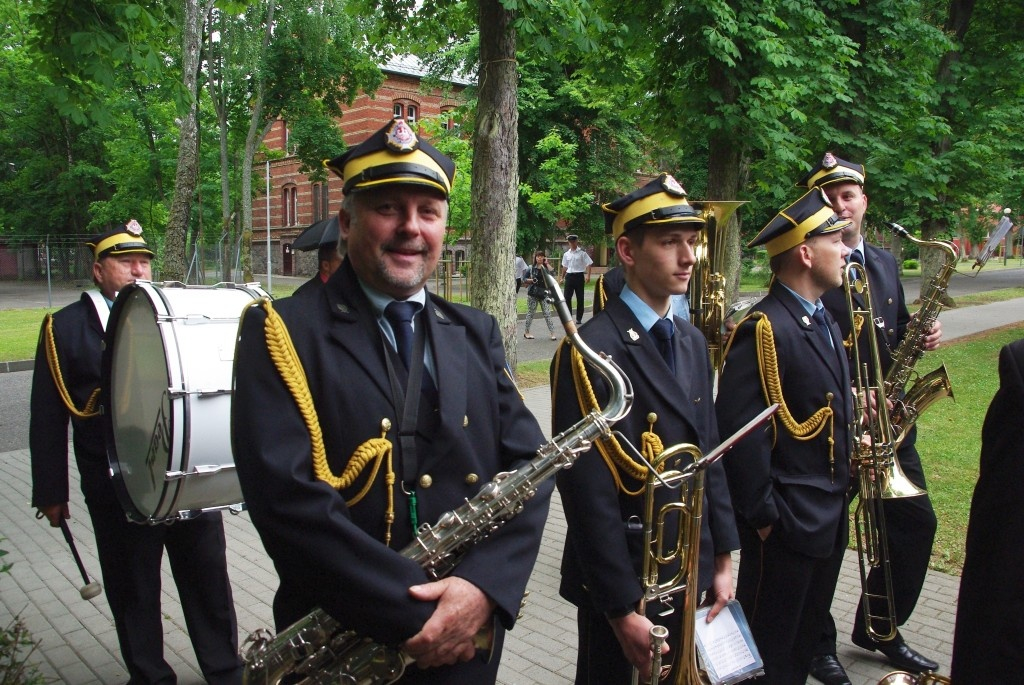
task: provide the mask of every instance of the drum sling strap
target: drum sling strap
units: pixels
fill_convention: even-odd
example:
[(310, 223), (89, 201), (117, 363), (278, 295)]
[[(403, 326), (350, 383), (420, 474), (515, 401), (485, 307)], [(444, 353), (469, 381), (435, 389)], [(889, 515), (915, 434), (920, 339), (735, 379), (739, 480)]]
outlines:
[(361, 490), (345, 504), (350, 507), (360, 502), (372, 487), (382, 463), (386, 462), (385, 479), (387, 498), (385, 545), (390, 543), (391, 525), (394, 520), (394, 487), (396, 478), (393, 466), (393, 444), (385, 437), (392, 427), (389, 419), (384, 418), (381, 423), (381, 436), (364, 441), (354, 452), (340, 475), (335, 475), (328, 464), (322, 432), (306, 376), (285, 323), (273, 308), (269, 298), (262, 298), (242, 312), (244, 317), (254, 307), (261, 307), (266, 313), (264, 329), (268, 353), (282, 380), (292, 396), (310, 436), (313, 470), (316, 477), (338, 491), (352, 486), (360, 474), (372, 463), (372, 469)]
[[(64, 381), (60, 367), (60, 363), (53, 332), (53, 316), (48, 313), (44, 318), (42, 340), (48, 366), (61, 399), (70, 413), (77, 418), (82, 419), (91, 418), (99, 414), (96, 405), (101, 389), (98, 387), (91, 392), (84, 408), (79, 409), (75, 406)], [(88, 291), (91, 300), (100, 322), (102, 328), (105, 332), (109, 316), (109, 308), (102, 294), (97, 291)]]

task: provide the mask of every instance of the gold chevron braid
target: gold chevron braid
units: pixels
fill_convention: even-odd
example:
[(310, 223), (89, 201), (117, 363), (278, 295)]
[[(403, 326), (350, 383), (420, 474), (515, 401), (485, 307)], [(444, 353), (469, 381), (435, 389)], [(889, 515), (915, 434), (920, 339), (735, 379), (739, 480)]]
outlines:
[(313, 471), (317, 478), (337, 490), (351, 487), (369, 463), (373, 464), (372, 471), (358, 494), (346, 503), (350, 507), (359, 503), (369, 491), (373, 484), (382, 463), (387, 462), (385, 481), (387, 488), (387, 502), (385, 544), (390, 544), (390, 531), (394, 518), (394, 485), (396, 480), (393, 468), (393, 444), (385, 437), (392, 423), (386, 418), (381, 421), (382, 436), (364, 442), (354, 452), (341, 475), (335, 475), (328, 464), (321, 428), (304, 370), (284, 321), (274, 309), (269, 298), (262, 298), (253, 305), (263, 308), (266, 313), (264, 328), (268, 353), (282, 380), (292, 396), (309, 433), (311, 445)]
[(84, 419), (95, 417), (99, 413), (96, 407), (100, 392), (100, 387), (95, 388), (90, 395), (84, 408), (80, 410), (75, 406), (66, 385), (60, 368), (60, 364), (53, 332), (53, 317), (49, 313), (44, 316), (43, 335), (43, 344), (47, 362), (57, 389), (63, 403), (70, 413), (77, 418)]
[[(596, 446), (609, 469), (618, 489), (628, 495), (640, 495), (644, 489), (643, 484), (635, 491), (630, 491), (621, 480), (619, 468), (631, 477), (642, 482), (646, 481), (648, 468), (643, 464), (639, 463), (627, 454), (613, 434), (595, 441)], [(600, 409), (586, 368), (584, 356), (573, 346), (571, 352), (571, 359), (574, 381), (577, 397), (583, 416)], [(664, 449), (661, 439), (653, 431), (653, 424), (656, 420), (656, 415), (651, 414), (650, 426), (651, 430), (642, 433), (640, 450), (649, 463), (653, 463), (655, 459)]]
[(754, 312), (750, 318), (757, 319), (755, 340), (763, 392), (769, 405), (778, 403), (779, 407), (776, 415), (790, 435), (795, 439), (803, 441), (810, 440), (818, 436), (828, 421), (830, 426), (830, 433), (828, 437), (830, 468), (834, 471), (834, 412), (831, 406), (831, 397), (827, 398), (827, 405), (818, 410), (803, 422), (797, 422), (789, 410), (782, 391), (772, 327), (768, 317), (762, 312)]

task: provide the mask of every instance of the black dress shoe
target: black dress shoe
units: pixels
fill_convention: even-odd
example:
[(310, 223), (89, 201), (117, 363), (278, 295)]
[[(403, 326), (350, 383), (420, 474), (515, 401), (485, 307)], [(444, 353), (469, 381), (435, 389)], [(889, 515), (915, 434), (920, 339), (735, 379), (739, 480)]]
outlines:
[(853, 643), (859, 647), (872, 651), (879, 651), (886, 657), (888, 661), (899, 669), (912, 673), (919, 674), (938, 670), (938, 664), (918, 653), (907, 645), (899, 634), (894, 640), (886, 642), (878, 642), (866, 637), (854, 634), (852, 638)]
[(810, 671), (810, 675), (825, 685), (852, 685), (850, 680), (842, 665), (835, 654), (828, 654), (814, 657), (811, 662)]

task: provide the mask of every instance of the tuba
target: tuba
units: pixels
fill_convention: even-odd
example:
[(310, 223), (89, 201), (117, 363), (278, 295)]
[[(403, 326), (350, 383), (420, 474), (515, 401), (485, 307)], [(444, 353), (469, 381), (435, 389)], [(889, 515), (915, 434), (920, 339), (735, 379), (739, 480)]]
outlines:
[(895, 233), (919, 246), (934, 247), (942, 250), (944, 254), (943, 265), (930, 281), (922, 297), (921, 308), (909, 323), (902, 339), (892, 357), (892, 363), (885, 378), (885, 397), (895, 405), (890, 419), (896, 433), (895, 444), (897, 450), (921, 413), (934, 402), (947, 396), (953, 398), (952, 388), (944, 365), (924, 376), (919, 376), (907, 392), (903, 392), (916, 364), (923, 356), (923, 339), (930, 331), (942, 308), (942, 299), (960, 256), (958, 247), (950, 241), (938, 240), (922, 240), (914, 237), (903, 227), (895, 223), (888, 223)]
[[(574, 463), (579, 455), (589, 450), (595, 439), (611, 434), (611, 426), (629, 413), (634, 393), (629, 380), (614, 363), (591, 350), (578, 335), (573, 318), (552, 275), (545, 273), (548, 288), (556, 296), (556, 307), (567, 335), (580, 352), (608, 380), (611, 390), (607, 405), (599, 412), (594, 411), (540, 447), (535, 457), (515, 471), (499, 473), (474, 496), (456, 509), (442, 515), (434, 525), (422, 524), (415, 537), (400, 553), (419, 564), (433, 580), (445, 577), (456, 567), (470, 547), (483, 540), (522, 510), (524, 503), (536, 493), (538, 485)], [(301, 682), (310, 685), (357, 683), (361, 685), (386, 685), (400, 680), (412, 659), (398, 648), (380, 644), (344, 626), (318, 607), (278, 634), (262, 629), (248, 636), (243, 657), (244, 664), (243, 681), (247, 685), (277, 685), (283, 682)], [(492, 647), (493, 634), (485, 629), (477, 635), (476, 646), (485, 652)]]
[[(704, 457), (697, 446), (684, 443), (663, 450), (647, 467), (644, 496), (642, 571), (641, 581), (644, 592), (636, 612), (645, 615), (648, 603), (658, 601), (665, 607), (662, 615), (669, 615), (675, 611), (671, 601), (676, 593), (685, 592), (675, 643), (670, 645), (675, 661), (668, 681), (674, 685), (701, 685), (704, 681), (697, 663), (695, 643), (695, 620), (698, 598), (695, 590), (698, 574), (705, 471), (743, 438), (765, 423), (778, 410), (778, 404), (772, 404)], [(650, 631), (652, 658), (651, 664), (652, 682), (660, 681), (662, 670), (662, 647), (669, 639), (670, 631), (662, 625), (653, 625)], [(656, 492), (659, 487), (682, 489), (680, 497), (657, 509)], [(680, 519), (675, 540), (666, 540), (666, 522), (673, 515)], [(660, 580), (660, 570), (678, 563), (678, 568), (669, 580)], [(633, 668), (632, 685), (639, 683), (639, 670)], [(684, 455), (693, 459), (685, 466), (677, 468)]]
[[(859, 486), (859, 500), (854, 513), (854, 519), (862, 592), (861, 599), (867, 633), (876, 641), (890, 641), (897, 635), (897, 626), (886, 528), (882, 500), (923, 495), (925, 491), (913, 484), (903, 473), (896, 458), (894, 433), (881, 384), (882, 380), (881, 363), (874, 325), (865, 325), (867, 350), (861, 350), (856, 337), (850, 351), (856, 395), (855, 437), (853, 461), (858, 470)], [(857, 331), (857, 321), (874, 321), (867, 268), (855, 262), (849, 262), (844, 268), (843, 283), (852, 331)], [(871, 593), (866, 582), (871, 568), (881, 568), (884, 578), (885, 594)], [(884, 605), (884, 613), (871, 610), (873, 598)], [(858, 308), (854, 299), (855, 293), (861, 297), (865, 307)], [(869, 411), (869, 404), (875, 398), (875, 411)]]
[(706, 223), (705, 231), (700, 232), (696, 249), (696, 262), (691, 283), (697, 284), (700, 289), (699, 293), (692, 293), (690, 299), (693, 312), (692, 322), (704, 335), (707, 341), (713, 370), (717, 373), (721, 369), (724, 358), (723, 327), (726, 316), (726, 302), (724, 260), (728, 225), (733, 214), (746, 201), (705, 201), (693, 203), (701, 211)]

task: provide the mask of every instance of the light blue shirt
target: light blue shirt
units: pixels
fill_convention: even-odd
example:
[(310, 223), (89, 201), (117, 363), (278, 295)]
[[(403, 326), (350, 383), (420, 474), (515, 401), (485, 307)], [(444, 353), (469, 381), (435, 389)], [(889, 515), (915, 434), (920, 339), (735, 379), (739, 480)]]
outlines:
[[(380, 292), (359, 280), (361, 287), (375, 311), (378, 324), (393, 350), (397, 351), (397, 345), (393, 328), (390, 322), (384, 314), (385, 309), (395, 298)], [(435, 365), (433, 359), (430, 340), (425, 337), (424, 342), (424, 365), (431, 377), (436, 381)], [(422, 289), (405, 300), (421, 304), (420, 313), (424, 310), (426, 302), (426, 290)], [(416, 329), (417, 321), (414, 317), (412, 324), (414, 332)]]
[(671, 296), (671, 308), (672, 314), (688, 322), (690, 321), (690, 305), (686, 294), (680, 294)]
[(669, 317), (662, 317), (650, 307), (647, 303), (642, 300), (625, 284), (620, 294), (622, 300), (637, 318), (641, 326), (645, 331), (649, 331), (654, 324), (660, 319)]
[[(791, 293), (803, 307), (809, 318), (813, 318), (816, 311), (825, 309), (820, 300), (820, 298), (814, 302), (809, 301), (784, 283), (780, 281), (778, 282)], [(836, 343), (832, 340), (831, 331), (830, 332), (829, 338), (834, 350)]]

